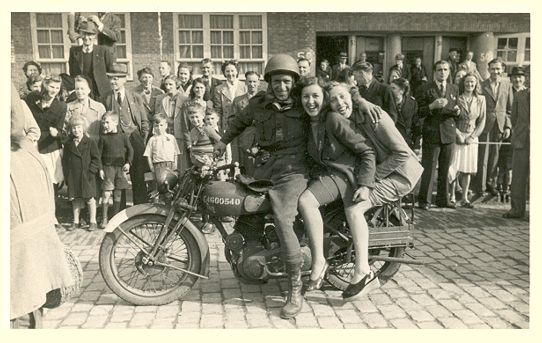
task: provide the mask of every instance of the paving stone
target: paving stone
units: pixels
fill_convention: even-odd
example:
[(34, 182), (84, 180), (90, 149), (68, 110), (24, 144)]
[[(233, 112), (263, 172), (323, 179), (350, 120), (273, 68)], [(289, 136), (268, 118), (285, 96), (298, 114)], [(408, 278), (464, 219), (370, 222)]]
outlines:
[(441, 317), (443, 318), (438, 318), (438, 321), (442, 324), (444, 328), (451, 329), (466, 329), (469, 327), (457, 318), (453, 317)]
[(453, 311), (454, 315), (461, 319), (465, 324), (470, 325), (478, 324), (483, 323), (482, 319), (473, 312), (469, 310), (465, 309), (461, 310), (455, 310)]
[(426, 322), (422, 322), (416, 323), (420, 329), (441, 329), (444, 327), (436, 321), (428, 321)]
[(405, 318), (407, 315), (403, 309), (402, 309), (398, 306), (394, 304), (390, 305), (383, 305), (379, 307), (380, 312), (381, 312), (385, 319), (389, 320), (394, 319), (396, 319)]
[(362, 318), (367, 324), (370, 328), (384, 328), (389, 327), (388, 323), (382, 315), (378, 313), (370, 313), (366, 314), (362, 314)]
[(484, 305), (493, 310), (505, 309), (506, 305), (495, 297), (487, 297), (483, 298), (478, 298), (477, 300)]
[(405, 310), (408, 314), (413, 320), (417, 322), (428, 321), (434, 320), (434, 318), (429, 312), (422, 310)]
[(502, 329), (513, 328), (512, 324), (506, 322), (502, 319), (499, 317), (494, 316), (496, 317), (483, 317), (484, 322), (488, 324), (491, 328), (496, 329)]
[(451, 311), (440, 305), (430, 305), (424, 307), (426, 311), (427, 311), (433, 316), (437, 318), (446, 317), (452, 317), (453, 315)]
[(343, 325), (339, 319), (337, 317), (333, 316), (327, 316), (325, 317), (317, 317), (318, 325), (319, 323), (320, 328), (325, 329), (343, 329)]
[(456, 300), (450, 299), (442, 299), (438, 301), (440, 302), (439, 303), (447, 309), (451, 311), (464, 309), (464, 306)]
[(404, 318), (402, 319), (394, 319), (390, 320), (390, 322), (393, 326), (394, 328), (401, 329), (417, 329), (418, 327), (412, 320)]
[(464, 305), (479, 317), (485, 317), (496, 316), (496, 314), (485, 306), (479, 303), (468, 303)]
[(340, 321), (344, 324), (350, 324), (362, 322), (359, 312), (358, 312), (354, 310), (338, 310), (335, 312)]
[(81, 325), (86, 321), (88, 317), (88, 313), (81, 312), (78, 312), (74, 313), (70, 313), (61, 323), (62, 326), (77, 326)]
[(218, 314), (202, 314), (200, 322), (200, 327), (203, 328), (223, 328), (224, 326), (224, 318), (222, 315)]

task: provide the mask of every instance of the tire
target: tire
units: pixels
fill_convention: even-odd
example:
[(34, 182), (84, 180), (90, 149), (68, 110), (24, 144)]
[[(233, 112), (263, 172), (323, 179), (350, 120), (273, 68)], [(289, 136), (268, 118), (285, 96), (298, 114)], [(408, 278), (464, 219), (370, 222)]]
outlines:
[[(118, 229), (104, 236), (100, 249), (99, 256), (100, 269), (105, 282), (114, 293), (124, 300), (135, 305), (164, 305), (182, 298), (195, 286), (199, 278), (181, 271), (166, 267), (141, 265), (141, 258), (145, 254)], [(170, 252), (164, 254), (158, 261), (185, 269), (195, 273), (201, 273), (202, 265), (201, 253), (197, 240), (189, 230), (184, 229), (169, 242)], [(149, 252), (166, 218), (165, 216), (154, 214), (143, 214), (129, 219), (122, 224), (122, 229)], [(171, 221), (170, 227), (175, 226), (175, 221)]]
[[(329, 259), (330, 267), (326, 279), (331, 285), (340, 290), (345, 290), (349, 283), (350, 277), (353, 272), (355, 253), (352, 246), (350, 254), (347, 248), (343, 248), (334, 253), (334, 258)], [(397, 273), (401, 265), (399, 262), (387, 262), (371, 260), (371, 256), (381, 255), (391, 257), (402, 258), (405, 254), (405, 247), (394, 247), (383, 249), (369, 249), (369, 263), (372, 269), (378, 276), (381, 286), (389, 280)], [(392, 225), (401, 225), (401, 219), (392, 216), (390, 219)], [(371, 217), (376, 208), (372, 208), (366, 213), (366, 217)]]

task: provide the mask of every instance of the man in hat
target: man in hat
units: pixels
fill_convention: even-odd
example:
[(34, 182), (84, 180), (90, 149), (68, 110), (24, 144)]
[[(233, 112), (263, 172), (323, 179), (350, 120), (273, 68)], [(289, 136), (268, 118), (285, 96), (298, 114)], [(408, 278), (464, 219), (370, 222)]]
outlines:
[(339, 76), (340, 71), (350, 66), (347, 64), (348, 56), (346, 52), (341, 52), (338, 57), (339, 63), (332, 66), (332, 80), (333, 80), (337, 81)]
[(446, 60), (449, 64), (450, 68), (450, 72), (448, 77), (447, 82), (453, 84), (455, 79), (456, 74), (458, 70), (459, 53), (459, 49), (455, 48), (450, 48), (449, 51), (449, 55), (447, 60)]
[(121, 21), (119, 17), (112, 13), (98, 12), (98, 15), (91, 15), (87, 17), (82, 16), (81, 13), (72, 13), (74, 12), (68, 14), (68, 35), (71, 42), (76, 44), (81, 37), (78, 31), (80, 25), (85, 22), (93, 22), (97, 28), (97, 35), (98, 45), (103, 46), (109, 49), (113, 57), (113, 61), (116, 61), (116, 54), (115, 43), (121, 39)]
[(79, 33), (82, 39), (83, 44), (80, 46), (73, 46), (70, 48), (69, 63), (69, 75), (74, 78), (79, 75), (83, 76), (89, 80), (89, 86), (91, 90), (90, 98), (97, 100), (111, 90), (109, 82), (106, 73), (110, 70), (114, 60), (110, 50), (102, 46), (96, 46), (95, 42), (98, 29), (94, 22), (86, 21), (80, 24), (79, 29)]
[(514, 94), (518, 92), (527, 88), (525, 85), (525, 72), (524, 68), (520, 66), (517, 66), (512, 68), (512, 73), (511, 71), (510, 77), (512, 85), (512, 90)]
[[(147, 194), (146, 185), (144, 179), (144, 174), (147, 168), (147, 163), (146, 159), (143, 155), (145, 148), (145, 142), (149, 132), (149, 124), (143, 98), (138, 94), (130, 91), (124, 87), (127, 80), (127, 68), (125, 64), (113, 63), (111, 70), (107, 73), (112, 90), (102, 97), (102, 102), (108, 111), (112, 111), (119, 114), (119, 129), (126, 134), (129, 138), (134, 151), (134, 155), (130, 169), (130, 175), (132, 183), (133, 199), (133, 205), (147, 202)], [(122, 199), (121, 207), (125, 207), (125, 199)]]
[(404, 61), (405, 57), (402, 53), (398, 53), (395, 57), (396, 64), (391, 67), (389, 71), (389, 75), (391, 75), (394, 70), (397, 74), (398, 74), (399, 78), (404, 78), (408, 80), (410, 83), (411, 75), (409, 66), (404, 64)]

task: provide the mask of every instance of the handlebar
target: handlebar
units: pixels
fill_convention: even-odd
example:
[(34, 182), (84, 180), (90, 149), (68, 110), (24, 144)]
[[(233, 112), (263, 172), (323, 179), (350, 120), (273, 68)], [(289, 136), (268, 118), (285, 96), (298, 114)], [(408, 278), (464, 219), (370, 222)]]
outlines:
[(239, 163), (238, 162), (234, 162), (234, 163), (229, 164), (217, 167), (213, 169), (212, 170), (213, 176), (216, 176), (220, 171), (234, 168), (238, 168), (239, 167)]

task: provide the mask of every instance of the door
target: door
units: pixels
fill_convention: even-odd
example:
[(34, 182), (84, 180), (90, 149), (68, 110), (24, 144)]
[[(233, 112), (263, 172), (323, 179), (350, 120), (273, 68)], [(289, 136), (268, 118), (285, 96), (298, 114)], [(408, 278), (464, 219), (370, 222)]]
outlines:
[(316, 36), (316, 47), (317, 67), (323, 59), (327, 59), (331, 65), (338, 64), (338, 56), (340, 52), (348, 52), (348, 36)]
[(428, 75), (428, 80), (432, 80), (432, 67), (434, 63), (434, 47), (435, 37), (402, 37), (402, 50), (405, 57), (405, 63), (411, 66), (414, 65), (415, 60), (417, 57), (421, 57), (423, 65)]
[(464, 60), (467, 49), (467, 37), (463, 37), (443, 36), (442, 39), (442, 50), (441, 59), (447, 59), (449, 50), (450, 49), (454, 48), (459, 50), (459, 54), (458, 63), (462, 62)]
[(376, 36), (356, 36), (356, 54), (355, 61), (360, 60), (362, 52), (366, 54), (366, 61), (370, 62), (373, 66), (373, 76), (382, 82), (385, 52), (384, 45), (384, 38)]

